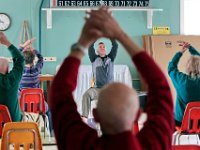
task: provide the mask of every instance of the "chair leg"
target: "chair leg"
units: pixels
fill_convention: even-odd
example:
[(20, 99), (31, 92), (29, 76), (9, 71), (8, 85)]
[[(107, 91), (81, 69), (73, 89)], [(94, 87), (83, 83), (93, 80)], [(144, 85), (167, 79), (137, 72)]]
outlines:
[(134, 125), (134, 134), (137, 134), (139, 131), (139, 127), (138, 122), (135, 122)]
[(178, 145), (176, 144), (177, 138), (177, 137), (179, 133), (177, 131), (175, 132), (174, 132), (172, 140), (172, 145)]
[(180, 145), (180, 138), (182, 135), (183, 134), (179, 134), (178, 137), (178, 145)]
[(24, 144), (24, 150), (29, 150), (30, 148), (30, 144)]

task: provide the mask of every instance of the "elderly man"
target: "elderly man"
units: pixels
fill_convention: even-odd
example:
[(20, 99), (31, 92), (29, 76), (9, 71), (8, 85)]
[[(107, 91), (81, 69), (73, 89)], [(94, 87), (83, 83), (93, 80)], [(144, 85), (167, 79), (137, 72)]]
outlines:
[(24, 59), (22, 55), (18, 49), (10, 43), (8, 39), (6, 37), (3, 32), (0, 32), (0, 44), (2, 44), (6, 46), (10, 52), (13, 58), (13, 67), (11, 71), (9, 72), (8, 73), (9, 67), (8, 61), (4, 58), (1, 58), (0, 61), (0, 104), (6, 105), (8, 108), (10, 112), (12, 119), (12, 121), (21, 121), (22, 119), (22, 114), (20, 110), (18, 98), (18, 91), (20, 80), (21, 80), (24, 67)]
[[(50, 95), (50, 105), (52, 109), (52, 113), (56, 138), (57, 140), (58, 148), (64, 150), (142, 150), (171, 150), (171, 139), (174, 127), (173, 112), (173, 104), (169, 86), (164, 75), (154, 61), (128, 37), (126, 33), (122, 30), (106, 8), (90, 11), (90, 17), (86, 22), (84, 26), (80, 37), (76, 46), (72, 46), (70, 54), (64, 61), (53, 82)], [(95, 120), (100, 123), (101, 128), (103, 135), (98, 137), (97, 132), (89, 127), (82, 121), (73, 98), (73, 92), (76, 86), (78, 70), (85, 51), (84, 47), (86, 48), (94, 41), (100, 37), (104, 37), (118, 40), (123, 45), (135, 64), (138, 70), (147, 83), (149, 88), (148, 99), (146, 110), (148, 118), (142, 130), (136, 135), (133, 134), (133, 125), (137, 115), (139, 107), (138, 97), (134, 89), (132, 89), (120, 83), (114, 83), (106, 86), (100, 91), (97, 107), (93, 112)]]

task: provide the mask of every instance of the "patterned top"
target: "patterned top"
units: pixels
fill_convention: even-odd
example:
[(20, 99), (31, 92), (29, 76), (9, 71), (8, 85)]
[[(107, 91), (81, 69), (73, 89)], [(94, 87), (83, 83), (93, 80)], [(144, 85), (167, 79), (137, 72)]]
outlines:
[(89, 51), (89, 56), (90, 60), (92, 63), (92, 69), (94, 81), (94, 86), (98, 88), (100, 88), (104, 86), (104, 85), (109, 83), (113, 81), (114, 79), (114, 63), (113, 63), (115, 58), (117, 54), (118, 45), (116, 41), (115, 40), (111, 40), (112, 44), (112, 47), (110, 53), (104, 57), (100, 57), (99, 55), (96, 55), (94, 47), (94, 43), (90, 46)]
[(22, 78), (20, 85), (19, 90), (20, 91), (25, 88), (39, 88), (40, 86), (40, 84), (39, 77), (38, 77), (41, 72), (41, 70), (43, 66), (43, 56), (36, 50), (34, 50), (36, 55), (38, 58), (38, 60), (36, 64), (30, 67), (27, 67), (25, 66)]

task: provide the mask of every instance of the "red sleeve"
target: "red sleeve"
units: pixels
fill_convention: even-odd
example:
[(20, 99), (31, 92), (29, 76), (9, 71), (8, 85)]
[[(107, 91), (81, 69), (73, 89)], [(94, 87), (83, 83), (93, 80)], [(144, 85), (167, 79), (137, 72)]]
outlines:
[(52, 112), (53, 125), (58, 147), (59, 149), (74, 150), (89, 149), (97, 138), (97, 134), (96, 131), (90, 128), (84, 123), (83, 123), (81, 118), (77, 110), (77, 107), (74, 101), (73, 95), (72, 94), (76, 87), (78, 70), (80, 65), (80, 60), (77, 59), (73, 57), (67, 57), (56, 75), (52, 84), (50, 94), (49, 96), (51, 112)]
[(148, 116), (148, 118), (142, 130), (138, 134), (137, 136), (141, 145), (143, 149), (148, 150), (167, 150), (171, 149), (171, 143), (174, 126), (173, 111), (173, 103), (171, 94), (169, 86), (167, 81), (164, 75), (161, 70), (153, 60), (153, 59), (149, 57), (147, 53), (143, 52), (141, 52), (134, 57), (132, 58), (134, 63), (136, 66), (139, 72), (144, 79), (148, 85), (148, 89), (149, 88), (147, 101), (146, 112)]

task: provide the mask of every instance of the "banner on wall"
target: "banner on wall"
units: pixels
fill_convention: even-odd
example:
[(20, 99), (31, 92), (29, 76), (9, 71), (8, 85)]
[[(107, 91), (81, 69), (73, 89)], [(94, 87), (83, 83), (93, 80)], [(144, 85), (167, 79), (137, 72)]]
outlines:
[(104, 5), (110, 7), (148, 7), (149, 5), (149, 1), (151, 0), (51, 0), (51, 7), (98, 7)]

